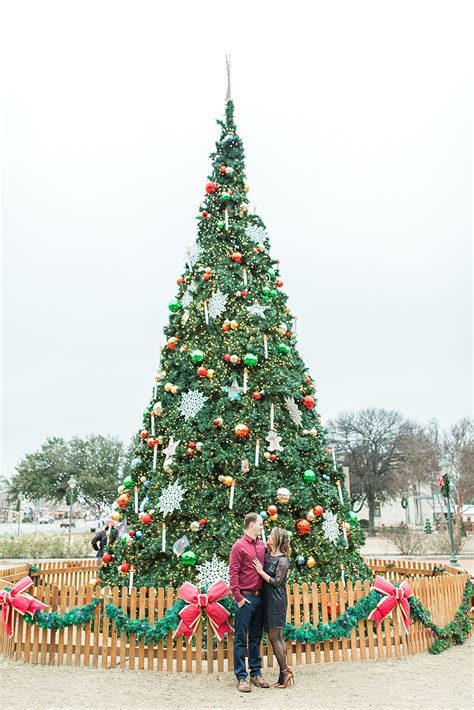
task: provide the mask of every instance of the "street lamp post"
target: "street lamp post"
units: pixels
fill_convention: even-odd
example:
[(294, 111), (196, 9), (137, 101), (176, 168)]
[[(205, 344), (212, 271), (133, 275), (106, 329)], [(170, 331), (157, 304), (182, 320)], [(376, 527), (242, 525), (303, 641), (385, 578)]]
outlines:
[(68, 547), (70, 553), (71, 543), (72, 518), (72, 510), (74, 491), (77, 485), (77, 480), (72, 473), (68, 481), (69, 499), (69, 530)]
[(442, 473), (439, 480), (442, 495), (445, 497), (447, 507), (448, 527), (451, 551), (450, 562), (452, 566), (459, 566), (456, 556), (452, 515), (450, 501), (450, 485), (449, 470), (450, 462), (444, 458), (440, 463)]
[(18, 495), (18, 524), (17, 531), (18, 537), (20, 536), (20, 532), (21, 514), (21, 505), (23, 498), (23, 496), (20, 492)]

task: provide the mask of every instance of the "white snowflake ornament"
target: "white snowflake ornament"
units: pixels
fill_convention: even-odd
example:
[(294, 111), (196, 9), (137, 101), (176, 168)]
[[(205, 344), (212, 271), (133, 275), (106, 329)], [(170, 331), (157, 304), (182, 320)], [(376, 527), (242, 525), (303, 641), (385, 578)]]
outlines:
[(269, 451), (283, 451), (284, 449), (280, 444), (282, 437), (278, 435), (275, 430), (271, 430), (265, 438), (269, 443), (267, 449)]
[(213, 318), (217, 318), (226, 310), (226, 306), (228, 298), (228, 294), (224, 294), (220, 289), (217, 289), (212, 295), (208, 302), (208, 310), (209, 316)]
[(195, 266), (199, 259), (202, 253), (202, 248), (196, 243), (192, 246), (187, 248), (185, 253), (186, 261), (188, 265), (190, 270)]
[(184, 308), (187, 309), (191, 304), (194, 298), (195, 293), (197, 288), (196, 282), (191, 282), (182, 297), (181, 302)]
[(180, 408), (180, 412), (186, 421), (196, 416), (200, 412), (208, 398), (207, 396), (200, 392), (195, 390), (189, 390), (182, 394)]
[(330, 511), (325, 511), (323, 514), (324, 521), (322, 525), (323, 531), (326, 539), (335, 544), (339, 538), (341, 533), (337, 520), (337, 516)]
[(202, 589), (207, 588), (215, 582), (222, 579), (229, 586), (229, 566), (224, 562), (217, 558), (216, 554), (214, 554), (211, 560), (207, 561), (200, 565), (196, 565), (196, 569), (198, 570), (198, 586)]
[(260, 305), (258, 301), (256, 301), (250, 306), (246, 307), (248, 311), (251, 315), (255, 315), (259, 317), (265, 318), (265, 312), (269, 307), (270, 306), (266, 306)]
[(186, 491), (179, 483), (178, 479), (173, 483), (164, 488), (158, 500), (158, 509), (165, 518), (167, 514), (172, 513), (177, 509), (180, 509), (180, 504)]
[(268, 236), (265, 228), (259, 226), (253, 225), (249, 225), (245, 230), (247, 237), (257, 244), (264, 241)]
[(300, 427), (302, 424), (302, 413), (299, 409), (294, 399), (289, 397), (284, 397), (284, 401), (286, 408), (289, 413), (292, 420), (297, 427)]

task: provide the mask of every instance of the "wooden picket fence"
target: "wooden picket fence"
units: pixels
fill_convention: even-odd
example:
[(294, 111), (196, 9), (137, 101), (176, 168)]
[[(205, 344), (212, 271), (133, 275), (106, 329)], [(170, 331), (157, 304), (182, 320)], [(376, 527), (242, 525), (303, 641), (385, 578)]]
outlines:
[[(69, 665), (161, 671), (208, 673), (231, 671), (233, 667), (233, 635), (229, 635), (218, 644), (207, 621), (204, 630), (201, 624), (191, 644), (186, 644), (182, 636), (173, 641), (171, 632), (154, 647), (118, 631), (104, 609), (101, 622), (101, 605), (97, 605), (93, 622), (56, 631), (44, 630), (26, 623), (16, 613), (14, 634), (11, 640), (0, 630), (0, 653), (20, 661), (46, 665)], [(99, 589), (87, 583), (97, 575), (97, 562), (92, 560), (41, 562), (33, 576), (35, 580), (34, 596), (47, 604), (50, 610), (62, 612), (88, 603), (96, 596), (103, 596), (104, 602), (110, 601), (135, 619), (145, 619), (152, 623), (161, 618), (176, 600), (174, 589), (132, 588), (130, 595), (126, 587), (106, 588), (102, 594)], [(354, 628), (348, 638), (331, 640), (318, 644), (287, 642), (287, 658), (290, 665), (376, 659), (401, 656), (426, 651), (433, 642), (433, 634), (415, 620), (407, 636), (396, 613), (376, 628), (373, 622), (365, 620), (358, 621), (358, 635)], [(446, 573), (438, 573), (435, 564), (400, 561), (366, 560), (374, 571), (395, 581), (408, 576), (415, 594), (431, 612), (432, 620), (442, 627), (452, 620), (461, 602), (468, 574), (462, 570), (444, 567)], [(304, 623), (317, 624), (335, 619), (369, 592), (370, 582), (349, 582), (343, 583), (289, 585), (287, 621), (299, 626)], [(20, 565), (1, 572), (0, 588), (12, 583), (28, 574), (29, 565)], [(277, 665), (270, 645), (264, 638), (261, 649), (264, 667), (272, 668)]]

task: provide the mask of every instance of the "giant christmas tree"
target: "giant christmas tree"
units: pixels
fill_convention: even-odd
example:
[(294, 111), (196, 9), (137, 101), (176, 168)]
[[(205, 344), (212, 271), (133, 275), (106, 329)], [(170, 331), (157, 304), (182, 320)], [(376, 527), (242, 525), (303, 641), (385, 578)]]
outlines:
[(100, 575), (103, 583), (128, 584), (132, 573), (134, 586), (175, 586), (187, 580), (205, 585), (226, 574), (230, 547), (242, 533), (243, 517), (250, 511), (262, 512), (267, 536), (273, 525), (283, 526), (292, 533), (291, 582), (370, 578), (370, 573), (357, 552), (364, 539), (343, 483), (342, 471), (325, 444), (325, 435), (316, 410), (315, 385), (297, 350), (294, 323), (279, 274), (278, 262), (270, 256), (268, 236), (261, 218), (249, 211), (242, 140), (237, 136), (232, 99), (228, 96), (216, 150), (211, 154), (212, 165), (198, 217), (198, 236), (194, 247), (188, 254), (184, 273), (177, 279), (178, 293), (169, 305), (170, 315), (152, 397), (143, 415), (143, 424), (134, 441), (134, 456), (112, 513), (116, 528), (111, 533)]

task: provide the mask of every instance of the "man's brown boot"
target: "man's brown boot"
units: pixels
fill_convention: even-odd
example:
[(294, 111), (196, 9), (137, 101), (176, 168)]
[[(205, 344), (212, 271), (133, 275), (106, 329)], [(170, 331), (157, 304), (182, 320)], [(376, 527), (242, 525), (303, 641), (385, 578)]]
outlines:
[(257, 676), (251, 676), (250, 680), (251, 684), (252, 684), (259, 688), (269, 688), (270, 684), (266, 681), (265, 681), (261, 675)]
[(249, 683), (247, 679), (245, 678), (238, 681), (238, 683), (237, 688), (239, 692), (247, 693), (251, 692), (251, 688)]

